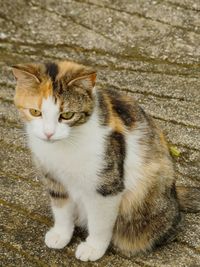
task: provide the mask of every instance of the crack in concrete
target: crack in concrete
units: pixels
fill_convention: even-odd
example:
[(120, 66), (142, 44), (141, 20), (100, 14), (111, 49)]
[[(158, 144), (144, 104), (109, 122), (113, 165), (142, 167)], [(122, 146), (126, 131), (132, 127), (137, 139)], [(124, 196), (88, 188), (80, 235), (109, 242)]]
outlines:
[(38, 267), (49, 267), (49, 265), (44, 262), (37, 257), (36, 256), (32, 256), (31, 254), (26, 251), (22, 250), (17, 244), (16, 246), (11, 244), (9, 241), (9, 243), (1, 240), (0, 241), (1, 246), (7, 248), (9, 250), (13, 251), (14, 253), (18, 253), (18, 254), (23, 256), (30, 262), (37, 264)]
[[(110, 62), (108, 62), (105, 64), (97, 64), (96, 62), (92, 62), (91, 64), (99, 69), (103, 69), (116, 70), (123, 71), (125, 70), (136, 73), (142, 73), (159, 74), (168, 76), (179, 77), (199, 78), (198, 68), (196, 67), (195, 66), (196, 73), (197, 71), (196, 75), (192, 73), (179, 73), (174, 71), (174, 69), (170, 71), (171, 70), (165, 71), (159, 71), (147, 70), (137, 69), (137, 66), (135, 69), (132, 67), (122, 67)], [(38, 51), (34, 51), (34, 56), (35, 55), (45, 58), (49, 60), (49, 56), (44, 54), (40, 54), (43, 52), (40, 50)], [(64, 58), (62, 57), (58, 57), (51, 54), (51, 59), (55, 60), (59, 60)], [(23, 52), (23, 55), (32, 56), (33, 52), (32, 51), (30, 52)], [(21, 46), (25, 46), (34, 48), (33, 44), (27, 44), (29, 43), (20, 45)], [(13, 56), (15, 55), (20, 56), (22, 54), (16, 51), (15, 52), (11, 51)], [(81, 52), (79, 51), (73, 47), (69, 48), (73, 50), (77, 53)], [(4, 56), (6, 52), (7, 53), (9, 57), (10, 51), (4, 49)], [(175, 65), (169, 65), (164, 63), (160, 63), (158, 64), (162, 64), (175, 67), (173, 66)], [(84, 53), (89, 53), (92, 51), (84, 51)], [(147, 63), (152, 63), (153, 68), (156, 64), (153, 65), (152, 61)], [(12, 45), (15, 43), (11, 42), (7, 42)], [(96, 53), (102, 56), (104, 56), (104, 54)], [(142, 60), (139, 62), (147, 62)], [(184, 69), (185, 67), (180, 66)], [(135, 60), (136, 62), (140, 60)], [(180, 70), (178, 71), (182, 71), (184, 70)]]
[(185, 5), (183, 4), (177, 3), (167, 0), (166, 2), (170, 4), (172, 6), (181, 8), (185, 10), (193, 11), (198, 12), (200, 11), (200, 9), (196, 8), (198, 9), (194, 8), (189, 8)]
[(7, 177), (10, 179), (15, 180), (16, 180), (29, 183), (32, 186), (38, 188), (36, 187), (41, 187), (41, 183), (24, 177), (23, 176), (19, 176), (15, 174), (12, 172), (8, 172), (0, 170), (0, 176)]
[(48, 226), (51, 226), (51, 223), (48, 217), (43, 216), (34, 212), (30, 211), (27, 209), (18, 205), (12, 203), (0, 198), (0, 205), (11, 208), (11, 209), (16, 211), (23, 215), (24, 216), (29, 218), (30, 219), (38, 222)]
[[(108, 9), (122, 13), (124, 13), (129, 15), (138, 16), (136, 17), (141, 18), (153, 21), (153, 22), (157, 22), (162, 24), (165, 25), (169, 26), (173, 28), (182, 30), (197, 34), (200, 34), (200, 30), (195, 30), (189, 29), (185, 27), (177, 25), (173, 25), (169, 23), (159, 19), (154, 19), (149, 16), (147, 16), (138, 12), (129, 12), (126, 10), (121, 11), (120, 9), (109, 6), (107, 6), (100, 4), (94, 3), (90, 1), (78, 0), (73, 0), (78, 3), (83, 3), (85, 4), (97, 6), (103, 8)], [(170, 3), (172, 2), (168, 1), (166, 2)], [(158, 0), (157, 2), (159, 2)], [(180, 4), (179, 6), (181, 6)]]

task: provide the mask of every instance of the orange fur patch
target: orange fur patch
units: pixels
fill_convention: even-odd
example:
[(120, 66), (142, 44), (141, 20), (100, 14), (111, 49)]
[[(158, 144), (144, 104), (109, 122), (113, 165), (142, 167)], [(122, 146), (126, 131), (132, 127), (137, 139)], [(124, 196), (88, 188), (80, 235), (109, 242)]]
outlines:
[(68, 197), (67, 199), (57, 198), (58, 199), (54, 198), (51, 197), (51, 202), (52, 206), (61, 208), (62, 207), (65, 205), (67, 205), (65, 204), (69, 201)]
[(111, 128), (120, 133), (124, 133), (125, 129), (124, 125), (120, 118), (118, 116), (113, 110), (112, 108), (112, 104), (110, 100), (109, 96), (104, 93), (103, 92), (103, 96), (106, 103), (107, 107), (109, 111), (108, 113), (110, 114), (109, 123), (109, 124), (111, 127)]
[(76, 62), (64, 61), (60, 61), (62, 62), (57, 62), (59, 68), (59, 72), (57, 78), (58, 79), (59, 79), (64, 76), (67, 72), (74, 72), (74, 73), (79, 70), (80, 70), (80, 67), (83, 66), (83, 65), (75, 63)]
[(40, 90), (38, 90), (42, 93), (40, 93), (40, 97), (43, 98), (47, 99), (48, 97), (53, 95), (53, 90), (52, 83), (50, 79), (48, 79), (48, 80), (44, 82), (44, 83), (40, 85)]
[(34, 87), (33, 88), (29, 88), (21, 86), (17, 86), (16, 89), (16, 93), (14, 98), (14, 102), (17, 107), (22, 115), (22, 118), (29, 121), (33, 119), (33, 117), (26, 111), (32, 108), (33, 109), (41, 110), (42, 102), (43, 98), (47, 98), (52, 95), (53, 95), (53, 90), (52, 85), (50, 79), (49, 79), (45, 81), (43, 81), (39, 86), (38, 84), (38, 88)]
[(118, 236), (117, 234), (113, 236), (113, 240), (112, 241), (115, 247), (116, 246), (119, 250), (120, 248), (121, 253), (125, 255), (125, 256), (129, 256), (134, 255), (141, 251), (146, 252), (146, 251), (151, 249), (152, 247), (152, 243), (150, 239), (149, 240), (148, 231), (147, 233), (143, 233), (140, 237), (135, 239), (134, 242), (130, 242), (127, 238), (123, 238), (122, 236)]

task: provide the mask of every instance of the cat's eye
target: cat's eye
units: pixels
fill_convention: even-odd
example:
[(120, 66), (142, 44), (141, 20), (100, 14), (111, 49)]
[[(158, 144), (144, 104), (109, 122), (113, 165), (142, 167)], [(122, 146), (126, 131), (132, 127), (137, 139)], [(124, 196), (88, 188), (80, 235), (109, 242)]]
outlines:
[(42, 115), (41, 111), (34, 109), (29, 109), (30, 114), (35, 117), (38, 117)]
[(66, 120), (70, 120), (74, 115), (76, 113), (72, 112), (65, 112), (60, 114), (60, 119)]

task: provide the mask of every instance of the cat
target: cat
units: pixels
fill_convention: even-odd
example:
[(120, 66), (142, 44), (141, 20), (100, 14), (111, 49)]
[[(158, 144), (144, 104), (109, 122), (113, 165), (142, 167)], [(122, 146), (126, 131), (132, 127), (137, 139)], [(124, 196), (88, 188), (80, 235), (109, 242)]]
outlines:
[(88, 233), (86, 240), (78, 245), (75, 255), (77, 259), (84, 261), (95, 261), (103, 256), (111, 243), (118, 251), (128, 256), (141, 252), (150, 251), (158, 245), (169, 242), (174, 239), (181, 222), (181, 210), (200, 210), (200, 195), (198, 189), (192, 188), (176, 187), (172, 162), (164, 136), (153, 120), (137, 103), (132, 96), (120, 91), (109, 89), (95, 88), (96, 73), (92, 68), (76, 63), (68, 61), (58, 61), (56, 62), (21, 64), (13, 66), (13, 73), (17, 82), (14, 102), (20, 113), (24, 122), (28, 136), (28, 142), (35, 163), (42, 173), (42, 179), (50, 195), (52, 210), (54, 218), (54, 226), (46, 233), (45, 242), (48, 248), (61, 249), (69, 243), (72, 237), (75, 225), (80, 226), (87, 229)]

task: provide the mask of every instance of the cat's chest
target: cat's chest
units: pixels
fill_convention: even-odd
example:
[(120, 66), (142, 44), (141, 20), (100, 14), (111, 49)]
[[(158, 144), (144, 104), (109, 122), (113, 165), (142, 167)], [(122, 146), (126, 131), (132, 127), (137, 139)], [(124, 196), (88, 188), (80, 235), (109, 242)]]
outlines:
[(83, 144), (78, 147), (71, 147), (66, 144), (55, 144), (51, 145), (34, 143), (31, 148), (33, 152), (37, 158), (40, 162), (42, 167), (47, 171), (54, 175), (54, 177), (71, 189), (79, 187), (82, 188), (88, 187), (89, 184), (94, 184), (97, 182), (99, 169), (100, 170), (104, 163), (104, 151), (103, 147), (94, 146), (94, 144)]

